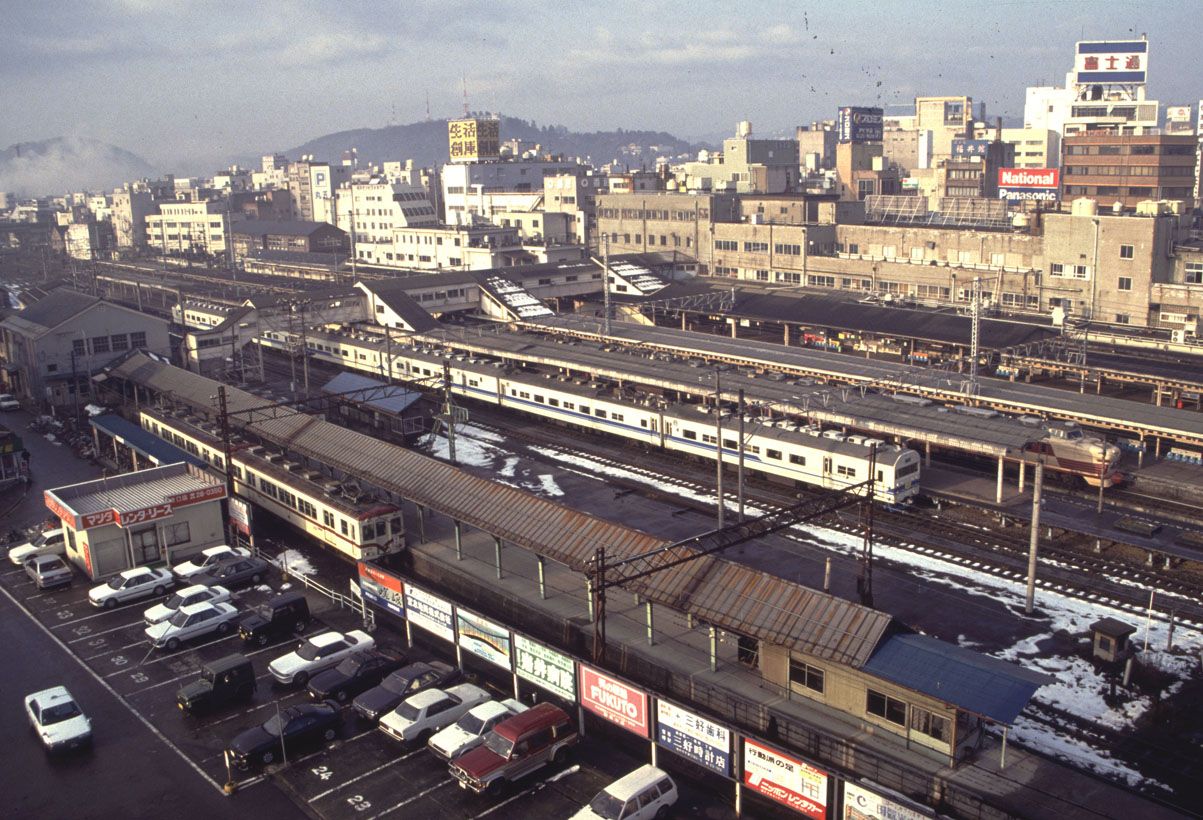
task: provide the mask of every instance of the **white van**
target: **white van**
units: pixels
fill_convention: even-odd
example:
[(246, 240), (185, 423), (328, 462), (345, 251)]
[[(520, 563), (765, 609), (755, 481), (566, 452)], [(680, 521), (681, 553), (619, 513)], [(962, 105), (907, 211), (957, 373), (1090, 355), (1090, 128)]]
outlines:
[(648, 820), (665, 817), (678, 798), (678, 791), (671, 777), (662, 770), (649, 764), (640, 767), (611, 784), (596, 795), (589, 805), (573, 816), (573, 820)]

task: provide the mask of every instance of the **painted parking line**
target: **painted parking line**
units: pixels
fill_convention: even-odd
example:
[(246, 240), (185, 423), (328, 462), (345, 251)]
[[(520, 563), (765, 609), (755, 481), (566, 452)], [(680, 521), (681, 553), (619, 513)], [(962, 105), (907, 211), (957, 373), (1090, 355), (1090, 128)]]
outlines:
[[(237, 634), (231, 634), (212, 641), (172, 653), (163, 655), (153, 660), (145, 660), (135, 665), (138, 667), (143, 667), (167, 661), (176, 660), (183, 656), (190, 651), (194, 651), (226, 641), (236, 638)], [(104, 675), (106, 679), (130, 670), (123, 669)], [(143, 640), (129, 646), (147, 645), (147, 640)]]
[(323, 792), (308, 798), (307, 802), (311, 804), (340, 790), (376, 773), (412, 757), (424, 751), (425, 751), (425, 746), (400, 757), (396, 758), (348, 780)]
[(94, 639), (107, 634), (129, 628), (130, 627), (144, 624), (144, 620), (139, 620), (108, 629), (100, 631), (94, 631), (89, 628), (87, 632), (81, 633), (81, 637), (76, 638), (66, 641), (67, 645), (72, 645), (88, 639)]
[(452, 784), (456, 782), (454, 778), (448, 778), (448, 779), (424, 790), (392, 806), (377, 814), (372, 816), (369, 820), (375, 820), (404, 807), (424, 797), (432, 792)]
[(208, 726), (214, 726), (244, 717), (260, 710), (278, 705), (283, 706), (288, 699), (295, 696), (304, 694), (299, 691), (287, 693), (280, 697), (217, 720), (206, 724)]
[(541, 789), (548, 784), (580, 771), (580, 764), (574, 764), (564, 770), (536, 783), (529, 788), (510, 797), (475, 816), (477, 818), (485, 817), (499, 810), (510, 803), (537, 790)]
[(51, 626), (50, 629), (58, 629), (75, 625), (97, 618), (120, 613), (115, 610), (104, 610), (89, 615), (71, 619)]

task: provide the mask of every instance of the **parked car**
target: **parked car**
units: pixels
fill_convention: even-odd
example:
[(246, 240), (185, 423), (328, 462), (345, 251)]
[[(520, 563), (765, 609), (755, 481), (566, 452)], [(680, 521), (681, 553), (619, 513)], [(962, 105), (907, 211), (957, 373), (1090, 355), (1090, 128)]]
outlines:
[(20, 403), (13, 394), (7, 393), (0, 393), (0, 411), (12, 411), (19, 410), (21, 406)]
[(357, 714), (373, 723), (400, 704), (405, 698), (429, 688), (445, 686), (459, 679), (459, 671), (442, 662), (433, 661), (428, 663), (422, 662), (413, 663), (392, 673), (382, 680), (381, 684), (356, 697), (353, 704)]
[(305, 703), (286, 708), (260, 725), (242, 732), (231, 741), (228, 748), (231, 764), (244, 771), (252, 767), (269, 765), (283, 755), (291, 755), (322, 742), (330, 742), (337, 737), (340, 725), (340, 710), (338, 704), (331, 702), (314, 704)]
[(230, 592), (222, 586), (207, 586), (198, 584), (183, 588), (163, 602), (154, 605), (144, 611), (144, 621), (149, 627), (167, 620), (173, 616), (180, 608), (193, 604), (208, 602), (214, 603), (230, 601)]
[(70, 584), (74, 576), (72, 569), (59, 555), (35, 555), (24, 563), (25, 572), (33, 581), (38, 589), (47, 589)]
[(303, 632), (307, 628), (310, 618), (308, 603), (303, 593), (298, 591), (291, 591), (277, 595), (255, 608), (240, 621), (239, 634), (245, 642), (264, 646), (270, 641), (286, 635)]
[(490, 695), (484, 689), (469, 683), (463, 683), (444, 690), (430, 689), (409, 697), (393, 710), (380, 718), (379, 729), (390, 737), (403, 743), (425, 743), (433, 733), (455, 722), (472, 708), (490, 700)]
[(233, 557), (218, 562), (203, 572), (191, 576), (190, 580), (194, 583), (208, 585), (221, 585), (229, 589), (233, 589), (258, 583), (268, 575), (269, 564), (264, 560), (254, 557)]
[(200, 678), (180, 688), (177, 692), (177, 705), (182, 712), (197, 714), (217, 709), (232, 703), (249, 701), (257, 689), (254, 670), (251, 660), (240, 654), (233, 654), (202, 665)]
[(316, 701), (331, 699), (341, 703), (379, 684), (385, 676), (405, 665), (405, 658), (375, 651), (354, 655), (344, 659), (335, 667), (319, 673), (310, 680), (308, 686), (309, 697)]
[(228, 602), (202, 602), (181, 607), (169, 620), (145, 628), (144, 632), (153, 647), (174, 651), (182, 642), (199, 638), (215, 633), (224, 635), (230, 631), (239, 616), (237, 608)]
[(250, 551), (244, 548), (236, 548), (225, 545), (220, 545), (205, 549), (199, 555), (188, 561), (178, 564), (172, 568), (173, 574), (181, 580), (187, 580), (206, 571), (218, 563), (229, 558), (238, 557), (250, 557)]
[(162, 595), (175, 584), (171, 572), (163, 568), (152, 568), (143, 566), (122, 571), (108, 582), (92, 588), (87, 595), (92, 606), (110, 609), (118, 605), (143, 598)]
[(490, 701), (478, 705), (462, 716), (453, 724), (444, 728), (432, 736), (428, 743), (428, 749), (438, 757), (446, 761), (451, 761), (482, 743), (489, 731), (502, 721), (527, 710), (526, 705), (514, 699), (508, 699), (501, 701)]
[(11, 562), (17, 566), (23, 566), (27, 559), (36, 555), (64, 555), (66, 550), (65, 528), (60, 527), (43, 531), (29, 541), (9, 549), (8, 556)]
[(64, 686), (56, 686), (25, 696), (24, 703), (28, 719), (48, 753), (55, 753), (81, 748), (90, 744), (92, 735), (91, 720), (83, 713), (75, 700)]
[(360, 630), (354, 630), (346, 634), (334, 631), (319, 634), (299, 643), (297, 649), (269, 663), (269, 671), (281, 685), (305, 685), (314, 674), (336, 665), (346, 657), (372, 650), (375, 645), (374, 638)]
[(451, 764), (450, 771), (461, 787), (477, 793), (496, 792), (508, 781), (516, 780), (548, 764), (561, 762), (569, 749), (579, 741), (579, 735), (572, 721), (564, 710), (550, 703), (543, 702), (498, 724), (487, 736), (483, 744), (461, 756)]
[(671, 777), (664, 771), (649, 764), (645, 764), (612, 783), (596, 795), (588, 806), (573, 815), (572, 820), (652, 820), (666, 817), (678, 798), (678, 791)]

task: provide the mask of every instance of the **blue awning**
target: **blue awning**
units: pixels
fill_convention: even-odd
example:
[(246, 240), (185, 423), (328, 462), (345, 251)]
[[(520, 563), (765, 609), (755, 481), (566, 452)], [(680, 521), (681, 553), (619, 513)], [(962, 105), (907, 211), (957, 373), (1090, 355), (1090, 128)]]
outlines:
[(203, 460), (175, 446), (121, 417), (113, 414), (106, 414), (90, 418), (90, 424), (159, 466), (181, 462), (185, 462), (201, 467), (208, 466)]
[(883, 642), (862, 669), (868, 673), (1001, 724), (1011, 725), (1039, 687), (1053, 680), (1050, 676), (923, 635), (903, 634), (892, 636)]
[(325, 393), (339, 395), (343, 398), (363, 404), (377, 410), (392, 414), (400, 414), (420, 398), (422, 393), (392, 385), (354, 373), (345, 372), (338, 374), (321, 388)]

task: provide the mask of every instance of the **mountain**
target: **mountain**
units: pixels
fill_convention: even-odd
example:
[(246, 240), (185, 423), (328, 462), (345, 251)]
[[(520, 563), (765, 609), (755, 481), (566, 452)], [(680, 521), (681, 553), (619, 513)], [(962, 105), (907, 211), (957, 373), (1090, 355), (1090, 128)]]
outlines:
[[(500, 130), (502, 140), (520, 139), (524, 150), (540, 145), (543, 152), (590, 159), (597, 165), (613, 160), (637, 168), (645, 164), (650, 168), (657, 157), (695, 154), (698, 149), (711, 146), (693, 144), (663, 132), (618, 130), (602, 132), (573, 132), (560, 125), (538, 126), (535, 122), (502, 116)], [(337, 163), (345, 150), (356, 149), (360, 162), (378, 163), (383, 161), (413, 159), (420, 168), (440, 165), (448, 161), (447, 120), (434, 120), (374, 129), (356, 129), (321, 136), (285, 152), (291, 159), (310, 153), (320, 160)]]
[(23, 196), (33, 196), (80, 191), (106, 191), (126, 181), (157, 175), (156, 171), (142, 158), (126, 150), (94, 139), (75, 137), (57, 137), (41, 141), (18, 143), (0, 151), (0, 190)]

